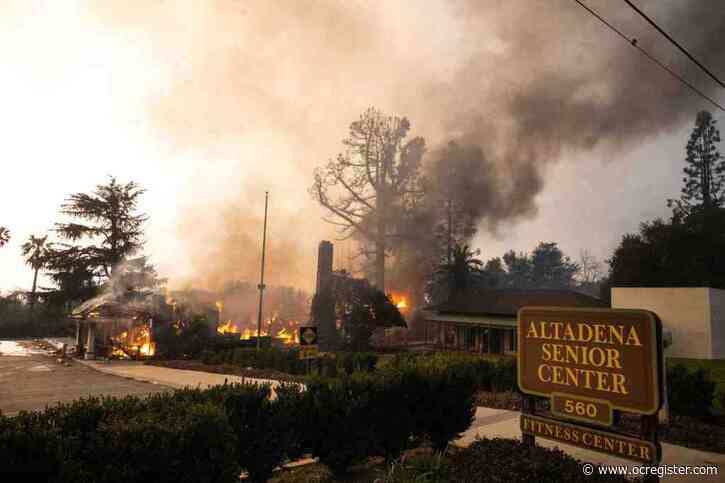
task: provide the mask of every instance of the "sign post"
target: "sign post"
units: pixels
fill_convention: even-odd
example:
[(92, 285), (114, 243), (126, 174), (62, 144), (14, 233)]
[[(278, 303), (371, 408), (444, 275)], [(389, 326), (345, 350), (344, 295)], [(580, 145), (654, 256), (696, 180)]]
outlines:
[[(642, 310), (536, 307), (523, 307), (518, 314), (518, 384), (524, 395), (521, 422), (524, 443), (534, 444), (537, 436), (649, 464), (659, 464), (662, 450), (658, 444), (656, 415), (662, 404), (662, 338), (661, 323), (654, 313)], [(641, 432), (639, 438), (606, 430), (615, 423), (615, 411), (641, 415)], [(551, 417), (535, 416), (535, 397), (549, 398)]]
[(300, 348), (299, 359), (306, 360), (308, 361), (307, 373), (311, 373), (311, 364), (312, 360), (320, 357), (318, 346), (318, 332), (316, 326), (301, 326), (299, 329), (300, 333), (299, 334)]

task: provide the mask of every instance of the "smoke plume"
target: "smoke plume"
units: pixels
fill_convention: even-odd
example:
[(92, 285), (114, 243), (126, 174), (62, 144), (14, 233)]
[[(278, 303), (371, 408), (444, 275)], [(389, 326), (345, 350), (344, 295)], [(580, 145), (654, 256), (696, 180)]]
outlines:
[[(411, 119), (413, 134), (425, 136), (432, 153), (451, 140), (481, 149), (477, 188), (469, 202), (476, 206), (476, 224), (489, 230), (536, 214), (536, 195), (555, 179), (546, 179), (547, 166), (562, 159), (584, 158), (594, 150), (612, 158), (689, 120), (706, 104), (571, 0), (488, 0), (408, 2), (326, 1), (283, 2), (222, 0), (214, 2), (144, 2), (143, 9), (133, 2), (93, 2), (94, 20), (144, 46), (149, 59), (159, 64), (159, 84), (148, 102), (148, 112), (158, 133), (175, 149), (203, 156), (210, 172), (223, 160), (238, 159), (238, 170), (227, 176), (240, 178), (236, 188), (227, 186), (223, 199), (202, 208), (192, 207), (180, 213), (179, 237), (184, 238), (195, 278), (212, 286), (234, 277), (254, 280), (258, 273), (262, 180), (269, 184), (274, 196), (276, 233), (270, 237), (268, 273), (280, 284), (311, 287), (315, 246), (331, 229), (319, 221), (321, 212), (306, 195), (314, 167), (335, 156), (349, 124), (369, 105)], [(725, 10), (718, 0), (691, 2), (640, 1), (639, 5), (716, 73), (725, 74)], [(713, 84), (623, 3), (591, 0), (587, 3), (673, 69), (715, 96)]]

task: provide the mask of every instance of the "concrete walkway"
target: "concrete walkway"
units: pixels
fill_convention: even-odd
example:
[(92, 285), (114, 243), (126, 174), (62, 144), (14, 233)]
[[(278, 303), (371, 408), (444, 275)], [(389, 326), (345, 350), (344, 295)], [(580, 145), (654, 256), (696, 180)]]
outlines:
[(242, 383), (262, 385), (269, 385), (271, 389), (271, 399), (276, 398), (275, 388), (280, 385), (280, 381), (269, 379), (249, 378), (236, 375), (230, 375), (189, 370), (176, 369), (150, 365), (146, 365), (142, 362), (136, 361), (79, 361), (78, 362), (98, 371), (130, 379), (177, 388), (189, 387), (202, 389), (226, 383)]

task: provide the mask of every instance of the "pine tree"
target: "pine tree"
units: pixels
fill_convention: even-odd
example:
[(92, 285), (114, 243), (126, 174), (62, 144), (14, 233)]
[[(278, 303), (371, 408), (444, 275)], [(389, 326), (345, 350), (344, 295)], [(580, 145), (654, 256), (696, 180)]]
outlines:
[(668, 206), (674, 206), (675, 216), (686, 216), (700, 209), (707, 212), (712, 208), (721, 206), (725, 197), (725, 159), (717, 149), (716, 144), (720, 142), (720, 133), (716, 126), (716, 121), (708, 111), (700, 111), (697, 116), (695, 125), (686, 147), (686, 165), (683, 170), (686, 175), (683, 179), (684, 184), (680, 200), (668, 200)]
[(145, 192), (135, 183), (119, 184), (113, 176), (107, 185), (99, 185), (92, 194), (80, 193), (72, 194), (61, 207), (62, 214), (85, 221), (85, 223), (56, 223), (56, 230), (61, 238), (74, 242), (85, 239), (92, 243), (82, 248), (83, 260), (101, 276), (110, 277), (113, 268), (137, 252), (143, 245), (142, 234), (142, 225), (147, 219), (146, 215), (136, 213), (139, 197)]

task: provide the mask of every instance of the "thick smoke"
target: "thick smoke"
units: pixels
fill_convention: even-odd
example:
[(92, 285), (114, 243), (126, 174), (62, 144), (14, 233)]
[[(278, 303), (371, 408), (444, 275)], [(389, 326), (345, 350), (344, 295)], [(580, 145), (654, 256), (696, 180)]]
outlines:
[[(252, 176), (263, 171), (274, 181), (277, 200), (284, 198), (277, 223), (286, 225), (271, 242), (270, 276), (309, 287), (313, 276), (314, 246), (329, 230), (318, 221), (321, 213), (305, 193), (315, 167), (336, 154), (349, 123), (370, 105), (410, 118), (415, 133), (425, 136), (432, 153), (451, 140), (482, 151), (478, 189), (469, 201), (476, 206), (477, 224), (488, 230), (536, 214), (536, 195), (552, 180), (546, 179), (546, 166), (563, 158), (580, 159), (595, 151), (612, 158), (691, 119), (705, 103), (570, 0), (521, 0), (398, 2), (280, 2), (227, 0), (215, 2), (176, 2), (173, 8), (165, 1), (136, 8), (126, 1), (93, 6), (95, 19), (147, 47), (150, 58), (159, 63), (161, 86), (148, 101), (150, 115), (159, 133), (177, 149), (204, 154), (212, 170), (217, 159), (240, 159), (240, 172)], [(247, 195), (241, 187), (239, 193), (230, 192), (216, 207), (181, 212), (180, 236), (188, 239), (189, 257), (199, 280), (214, 286), (233, 277), (256, 278), (261, 224), (258, 206), (253, 215), (247, 208)], [(640, 1), (639, 5), (716, 72), (725, 74), (725, 11), (720, 0), (686, 2)], [(711, 95), (716, 94), (712, 83), (623, 3), (589, 0), (592, 6), (648, 50)], [(202, 223), (210, 209), (224, 214), (219, 226)]]

